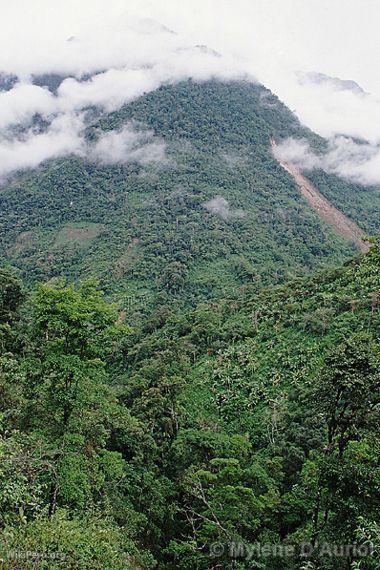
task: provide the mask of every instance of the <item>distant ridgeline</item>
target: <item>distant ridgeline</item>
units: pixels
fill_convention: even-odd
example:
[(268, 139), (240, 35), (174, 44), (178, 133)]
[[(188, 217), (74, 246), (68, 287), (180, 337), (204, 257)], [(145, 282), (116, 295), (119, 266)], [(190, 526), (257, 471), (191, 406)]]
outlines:
[[(300, 195), (292, 178), (272, 157), (269, 141), (272, 135), (278, 141), (289, 136), (306, 138), (317, 152), (326, 142), (301, 125), (290, 111), (263, 86), (242, 82), (223, 83), (214, 81), (199, 83), (188, 81), (163, 87), (140, 98), (114, 113), (94, 119), (87, 131), (88, 140), (96, 140), (100, 132), (120, 129), (132, 121), (135, 129), (150, 129), (166, 146), (166, 159), (152, 163), (136, 156), (136, 161), (116, 164), (97, 163), (74, 157), (46, 162), (39, 169), (14, 176), (0, 191), (0, 212), (1, 263), (18, 267), (28, 283), (63, 275), (72, 280), (91, 276), (99, 279), (102, 287), (137, 317), (165, 304), (193, 305), (202, 300), (218, 298), (237, 287), (254, 282), (258, 287), (304, 275), (317, 267), (329, 266), (351, 258), (357, 251), (355, 244), (343, 239), (316, 213)], [(380, 230), (378, 190), (355, 185), (319, 171), (310, 173), (311, 180), (333, 205), (352, 218), (362, 230), (371, 235)]]

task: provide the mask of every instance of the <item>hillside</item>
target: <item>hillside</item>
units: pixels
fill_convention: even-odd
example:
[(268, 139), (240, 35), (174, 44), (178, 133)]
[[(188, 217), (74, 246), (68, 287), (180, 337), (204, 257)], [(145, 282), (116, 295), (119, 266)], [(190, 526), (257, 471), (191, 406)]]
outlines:
[[(0, 187), (0, 553), (0, 559), (23, 570), (75, 568), (107, 570), (173, 569), (357, 570), (377, 568), (375, 554), (380, 551), (378, 515), (379, 504), (380, 268), (379, 237), (362, 244), (362, 235), (379, 233), (379, 188), (355, 185), (321, 171), (301, 172), (294, 164), (276, 162), (270, 143), (292, 137), (306, 139), (315, 153), (324, 152), (327, 142), (302, 126), (285, 106), (263, 86), (244, 82), (184, 82), (159, 88), (108, 115), (93, 107), (85, 110), (82, 148), (76, 155), (44, 162), (39, 168), (16, 174)], [(323, 545), (360, 545), (358, 551), (322, 553)], [(60, 76), (42, 75), (37, 80), (55, 92)], [(35, 115), (32, 128), (43, 134), (47, 128), (42, 116)]]
[[(379, 474), (376, 449), (379, 443), (378, 407), (380, 384), (380, 356), (378, 338), (380, 331), (380, 260), (378, 244), (363, 258), (339, 268), (258, 292), (251, 286), (245, 287), (233, 298), (197, 308), (193, 313), (169, 315), (166, 321), (150, 322), (151, 332), (146, 329), (128, 346), (123, 401), (134, 414), (145, 422), (158, 443), (169, 454), (169, 466), (165, 467), (174, 479), (180, 505), (170, 552), (184, 556), (183, 569), (189, 563), (187, 557), (200, 567), (208, 567), (202, 553), (202, 545), (234, 540), (246, 544), (284, 541), (291, 544), (311, 540), (315, 533), (319, 542), (342, 543), (355, 541), (355, 533), (364, 519), (376, 520), (377, 501), (366, 485), (377, 487)], [(344, 561), (331, 560), (331, 568), (345, 568)], [(281, 561), (281, 568), (294, 568), (295, 561)], [(272, 560), (262, 567), (277, 568), (278, 561)], [(229, 563), (227, 554), (220, 562)], [(218, 520), (208, 521), (215, 513)]]
[[(280, 140), (289, 136), (305, 137), (314, 148), (323, 148), (324, 141), (300, 125), (290, 111), (264, 87), (243, 82), (225, 83), (211, 81), (200, 83), (188, 82), (165, 86), (138, 99), (116, 112), (100, 117), (96, 109), (91, 111), (87, 129), (88, 141), (96, 140), (100, 133), (113, 132), (131, 123), (139, 130), (150, 129), (166, 147), (164, 160), (149, 164), (143, 161), (109, 165), (74, 157), (50, 161), (36, 170), (14, 176), (0, 191), (1, 220), (0, 224), (1, 262), (17, 267), (29, 283), (61, 275), (74, 279), (92, 276), (99, 278), (102, 287), (137, 317), (167, 303), (194, 304), (204, 299), (219, 298), (232, 289), (253, 281), (259, 286), (303, 275), (318, 267), (329, 266), (348, 259), (357, 251), (354, 244), (343, 239), (313, 211), (299, 194), (291, 176), (276, 163), (270, 151), (270, 135)], [(333, 204), (356, 222), (365, 233), (373, 234), (379, 230), (379, 194), (376, 189), (359, 187), (321, 172), (313, 172), (310, 178)]]
[[(375, 570), (368, 541), (378, 548), (379, 530), (377, 525), (379, 473), (378, 401), (380, 377), (379, 331), (380, 254), (378, 241), (367, 254), (341, 267), (260, 291), (250, 284), (220, 302), (204, 303), (189, 312), (161, 310), (143, 327), (132, 330), (118, 319), (117, 307), (108, 304), (91, 282), (75, 288), (59, 281), (39, 287), (27, 295), (14, 273), (0, 271), (1, 364), (0, 385), (1, 416), (0, 451), (1, 525), (0, 552), (37, 551), (50, 553), (45, 568), (87, 567), (114, 570), (145, 568), (260, 568), (297, 570), (301, 567), (345, 570), (352, 564)], [(320, 554), (318, 544), (361, 544), (360, 554)], [(302, 557), (302, 543), (308, 544), (307, 557)], [(260, 549), (270, 543), (270, 551)]]
[[(277, 160), (282, 167), (291, 174), (301, 194), (315, 211), (321, 219), (325, 221), (335, 232), (346, 240), (354, 242), (361, 251), (366, 252), (369, 248), (364, 231), (351, 219), (345, 215), (342, 211), (334, 207), (330, 201), (304, 176), (298, 167), (291, 163), (282, 161), (277, 155)], [(271, 141), (271, 146), (276, 157), (277, 144), (272, 136)]]

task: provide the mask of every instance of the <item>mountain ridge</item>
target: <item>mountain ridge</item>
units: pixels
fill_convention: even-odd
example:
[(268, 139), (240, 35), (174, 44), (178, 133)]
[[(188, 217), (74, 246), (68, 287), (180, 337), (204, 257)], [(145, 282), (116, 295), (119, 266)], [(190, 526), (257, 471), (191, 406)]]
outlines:
[[(270, 153), (269, 137), (274, 134), (280, 139), (290, 136), (305, 136), (315, 148), (322, 148), (324, 141), (303, 127), (285, 106), (264, 87), (243, 82), (188, 82), (163, 87), (92, 123), (87, 130), (89, 140), (96, 141), (100, 133), (117, 132), (127, 124), (142, 125), (166, 144), (167, 163), (148, 166), (135, 163), (97, 164), (78, 158), (67, 158), (48, 162), (38, 169), (16, 177), (0, 192), (2, 261), (17, 266), (31, 282), (64, 275), (69, 278), (97, 276), (103, 287), (118, 299), (131, 299), (137, 313), (151, 310), (159, 303), (187, 298), (192, 304), (211, 296), (219, 297), (226, 288), (239, 286), (254, 279), (264, 283), (287, 279), (293, 275), (306, 273), (322, 263), (334, 265), (353, 255), (356, 249), (337, 236), (302, 200), (293, 181), (276, 162)], [(376, 195), (373, 190), (359, 187), (317, 171), (309, 176), (336, 207), (358, 221), (364, 231), (373, 234), (379, 219), (376, 213)], [(223, 219), (203, 206), (220, 195), (232, 210), (243, 210), (245, 217)]]
[[(269, 139), (306, 138), (315, 153), (324, 152), (327, 142), (308, 130), (264, 87), (243, 82), (187, 82), (163, 87), (104, 117), (91, 108), (85, 135), (86, 153), (43, 163), (39, 169), (18, 174), (0, 190), (0, 238), (2, 246), (0, 280), (0, 558), (21, 567), (74, 568), (112, 570), (242, 569), (291, 570), (307, 569), (344, 570), (353, 564), (376, 569), (370, 546), (378, 550), (379, 441), (378, 412), (380, 378), (380, 238), (370, 237), (370, 250), (364, 254), (330, 227), (302, 196), (294, 178), (274, 158)], [(379, 224), (377, 188), (360, 187), (318, 170), (300, 179), (317, 187), (330, 205), (356, 221), (361, 232), (374, 233)], [(325, 553), (325, 545), (358, 545), (359, 554)]]

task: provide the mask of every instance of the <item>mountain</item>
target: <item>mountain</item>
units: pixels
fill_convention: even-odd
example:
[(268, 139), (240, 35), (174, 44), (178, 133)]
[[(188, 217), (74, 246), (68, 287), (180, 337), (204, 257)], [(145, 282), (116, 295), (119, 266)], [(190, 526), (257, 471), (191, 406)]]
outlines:
[(0, 93), (5, 91), (9, 91), (15, 85), (17, 81), (17, 77), (11, 74), (10, 74), (0, 71)]
[[(0, 189), (0, 392), (0, 560), (10, 567), (73, 568), (112, 570), (245, 569), (256, 567), (272, 570), (376, 568), (379, 545), (379, 489), (380, 283), (380, 242), (373, 236), (364, 248), (361, 235), (379, 232), (379, 188), (356, 185), (318, 170), (303, 172), (288, 160), (277, 161), (271, 148), (291, 137), (305, 139), (315, 154), (325, 152), (328, 143), (300, 124), (293, 115), (267, 88), (247, 82), (188, 81), (164, 86), (109, 114), (93, 107), (75, 118), (85, 130), (78, 155), (47, 161), (37, 169), (13, 174)], [(55, 93), (60, 76), (34, 78)], [(31, 128), (42, 134), (49, 132), (43, 118), (36, 115)]]
[(350, 91), (356, 94), (365, 95), (367, 94), (358, 83), (352, 80), (344, 80), (337, 77), (332, 77), (328, 75), (318, 72), (298, 72), (297, 75), (298, 79), (301, 84), (322, 85), (326, 85), (336, 90), (341, 91)]
[[(154, 162), (139, 157), (135, 161), (113, 164), (73, 157), (48, 161), (38, 169), (16, 175), (2, 187), (0, 195), (1, 221), (0, 226), (1, 262), (17, 267), (29, 283), (64, 275), (70, 279), (97, 277), (103, 288), (137, 317), (168, 303), (192, 305), (202, 300), (222, 297), (224, 292), (251, 282), (261, 285), (281, 282), (348, 259), (357, 251), (356, 246), (337, 235), (301, 197), (291, 175), (278, 165), (271, 152), (270, 137), (281, 140), (290, 136), (306, 138), (314, 149), (322, 151), (326, 142), (301, 125), (290, 111), (269, 91), (261, 85), (244, 82), (187, 82), (164, 86), (107, 115), (100, 115), (94, 108), (89, 116), (86, 136), (90, 142), (128, 127), (144, 135), (149, 130), (165, 151), (165, 157)], [(379, 230), (378, 208), (379, 194), (376, 188), (368, 188), (349, 183), (320, 171), (307, 174), (325, 196), (370, 235)]]

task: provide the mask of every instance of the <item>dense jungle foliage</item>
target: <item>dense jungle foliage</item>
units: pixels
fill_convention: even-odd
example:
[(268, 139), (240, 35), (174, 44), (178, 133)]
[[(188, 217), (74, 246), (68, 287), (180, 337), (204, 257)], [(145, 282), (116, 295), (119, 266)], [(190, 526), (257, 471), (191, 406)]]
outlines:
[[(48, 161), (36, 170), (16, 175), (0, 188), (0, 559), (4, 568), (146, 570), (154, 569), (374, 570), (379, 567), (380, 533), (379, 508), (380, 254), (378, 238), (364, 257), (326, 225), (301, 197), (290, 175), (271, 156), (269, 138), (305, 137), (316, 152), (323, 151), (326, 142), (298, 123), (293, 114), (263, 86), (240, 82), (187, 82), (165, 86), (108, 115), (89, 108), (86, 140), (95, 142), (100, 134), (132, 124), (135, 130), (150, 130), (165, 146), (165, 159), (153, 165), (141, 162), (107, 165), (77, 157)], [(379, 232), (379, 188), (358, 186), (317, 170), (307, 174), (329, 200), (372, 236)], [(53, 92), (60, 77), (39, 77)], [(322, 545), (357, 545), (342, 553)], [(37, 116), (35, 128), (45, 128)]]
[[(88, 281), (75, 286), (58, 279), (27, 292), (15, 272), (3, 269), (0, 274), (0, 408), (0, 551), (4, 559), (17, 552), (40, 552), (38, 562), (19, 558), (11, 568), (97, 568), (101, 569), (176, 568), (377, 569), (379, 542), (379, 433), (380, 327), (380, 243), (374, 242), (369, 253), (339, 267), (258, 291), (255, 285), (246, 285), (227, 299), (203, 304), (186, 312), (160, 308), (145, 325), (136, 326), (128, 314), (106, 301), (95, 282)], [(355, 543), (363, 548), (359, 554), (338, 555), (322, 553), (318, 545)], [(269, 550), (258, 550), (258, 545), (273, 545)], [(303, 542), (311, 546), (305, 555)], [(280, 548), (291, 547), (285, 556)]]
[[(96, 139), (101, 131), (117, 130), (132, 121), (135, 128), (151, 130), (166, 146), (166, 161), (153, 165), (132, 163), (104, 165), (73, 157), (47, 162), (40, 168), (16, 177), (0, 190), (0, 218), (1, 262), (18, 267), (28, 283), (63, 275), (71, 279), (97, 277), (104, 290), (124, 305), (137, 318), (164, 304), (193, 305), (206, 299), (223, 297), (226, 291), (254, 281), (258, 286), (284, 282), (292, 277), (305, 275), (316, 268), (340, 263), (355, 255), (355, 246), (345, 241), (320, 219), (299, 194), (290, 175), (277, 164), (270, 151), (269, 139), (272, 134), (279, 140), (288, 136), (305, 137), (316, 150), (323, 149), (324, 141), (300, 124), (289, 110), (263, 86), (243, 82), (223, 83), (212, 81), (198, 84), (191, 81), (163, 87), (138, 99), (118, 111), (98, 118), (94, 109), (87, 130), (88, 140)], [(371, 236), (380, 230), (378, 213), (380, 198), (378, 188), (360, 187), (320, 172), (311, 174), (329, 199), (351, 217)], [(217, 196), (227, 200), (226, 209), (219, 213), (207, 211), (205, 204)]]

